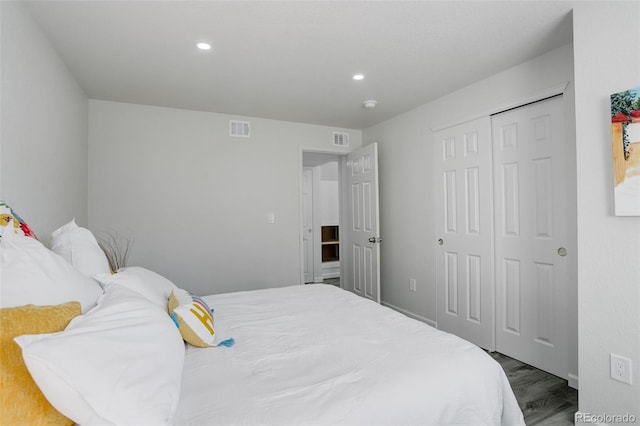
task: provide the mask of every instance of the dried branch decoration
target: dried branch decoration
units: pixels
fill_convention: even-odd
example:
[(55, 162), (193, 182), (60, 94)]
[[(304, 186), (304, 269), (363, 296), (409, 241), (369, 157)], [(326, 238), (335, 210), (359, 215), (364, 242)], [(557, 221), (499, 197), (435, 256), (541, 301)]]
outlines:
[(105, 232), (97, 238), (100, 247), (106, 255), (112, 273), (116, 273), (118, 270), (127, 266), (131, 248), (133, 245), (133, 236), (124, 237), (116, 232)]

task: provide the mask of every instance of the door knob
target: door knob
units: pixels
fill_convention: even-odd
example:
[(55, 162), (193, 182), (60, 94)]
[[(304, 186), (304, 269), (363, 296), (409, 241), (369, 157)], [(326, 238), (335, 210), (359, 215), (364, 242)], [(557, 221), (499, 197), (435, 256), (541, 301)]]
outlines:
[(438, 245), (443, 245), (444, 242), (443, 239), (438, 239), (437, 241)]
[(382, 239), (377, 237), (371, 237), (367, 240), (371, 243), (378, 243), (382, 241)]
[(567, 251), (566, 248), (562, 247), (558, 248), (557, 252), (559, 256), (563, 256), (563, 257), (567, 255)]

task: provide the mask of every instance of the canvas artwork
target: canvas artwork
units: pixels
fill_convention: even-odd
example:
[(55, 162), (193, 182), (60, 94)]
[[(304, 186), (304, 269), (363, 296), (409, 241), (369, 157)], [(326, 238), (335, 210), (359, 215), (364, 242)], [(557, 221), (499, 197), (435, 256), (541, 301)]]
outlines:
[(613, 159), (615, 206), (615, 216), (640, 216), (640, 87), (611, 95), (611, 115)]

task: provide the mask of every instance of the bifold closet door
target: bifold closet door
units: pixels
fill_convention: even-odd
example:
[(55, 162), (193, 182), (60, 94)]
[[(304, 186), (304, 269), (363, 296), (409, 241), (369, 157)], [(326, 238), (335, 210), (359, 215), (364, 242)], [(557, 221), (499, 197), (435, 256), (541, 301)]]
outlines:
[(493, 350), (495, 338), (493, 276), (493, 224), (491, 121), (489, 116), (434, 132), (436, 167), (436, 238), (438, 328), (460, 336), (486, 349)]
[(564, 130), (562, 97), (557, 97), (492, 116), (493, 145), (495, 237), (496, 327), (496, 350), (564, 378), (568, 372), (567, 323), (567, 256), (566, 243), (567, 237)]

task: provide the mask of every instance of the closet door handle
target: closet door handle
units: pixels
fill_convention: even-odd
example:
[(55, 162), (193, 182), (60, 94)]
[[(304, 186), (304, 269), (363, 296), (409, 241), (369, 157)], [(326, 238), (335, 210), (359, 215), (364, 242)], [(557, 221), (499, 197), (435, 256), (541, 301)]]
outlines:
[(563, 257), (567, 255), (567, 251), (566, 248), (562, 247), (561, 247), (557, 249), (557, 251), (558, 255)]
[(444, 242), (442, 238), (441, 238), (437, 240), (437, 244), (439, 245), (443, 245)]

